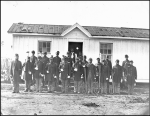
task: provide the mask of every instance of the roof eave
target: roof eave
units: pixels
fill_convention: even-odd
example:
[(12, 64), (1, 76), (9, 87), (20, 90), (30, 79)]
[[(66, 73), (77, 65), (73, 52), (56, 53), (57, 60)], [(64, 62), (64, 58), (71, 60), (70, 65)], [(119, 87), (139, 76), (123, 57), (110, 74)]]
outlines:
[(93, 36), (90, 38), (105, 38), (118, 39), (122, 39), (135, 40), (149, 40), (149, 38), (141, 38), (129, 37), (123, 37), (111, 36)]

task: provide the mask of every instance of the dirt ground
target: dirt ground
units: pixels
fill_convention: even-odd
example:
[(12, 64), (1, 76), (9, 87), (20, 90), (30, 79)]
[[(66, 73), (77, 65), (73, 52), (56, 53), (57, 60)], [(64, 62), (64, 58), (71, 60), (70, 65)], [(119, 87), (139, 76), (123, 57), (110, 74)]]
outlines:
[(139, 88), (135, 88), (135, 92), (134, 90), (135, 95), (128, 95), (124, 94), (120, 95), (103, 95), (99, 96), (93, 95), (73, 94), (62, 94), (58, 92), (56, 93), (50, 93), (42, 92), (44, 93), (26, 92), (28, 93), (23, 92), (24, 88), (24, 84), (20, 84), (20, 93), (18, 94), (13, 94), (12, 91), (12, 85), (10, 84), (3, 84), (2, 82), (1, 87), (1, 112), (5, 115), (34, 115), (35, 113), (38, 115), (66, 115), (64, 114), (71, 115), (130, 115), (139, 115), (143, 113), (146, 109), (149, 109), (149, 87)]

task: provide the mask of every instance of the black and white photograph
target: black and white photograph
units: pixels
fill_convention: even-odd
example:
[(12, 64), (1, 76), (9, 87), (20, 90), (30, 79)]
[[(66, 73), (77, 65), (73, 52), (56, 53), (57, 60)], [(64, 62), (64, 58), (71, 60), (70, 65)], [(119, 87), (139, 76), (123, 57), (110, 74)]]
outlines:
[(149, 1), (1, 1), (1, 115), (149, 115), (149, 30)]

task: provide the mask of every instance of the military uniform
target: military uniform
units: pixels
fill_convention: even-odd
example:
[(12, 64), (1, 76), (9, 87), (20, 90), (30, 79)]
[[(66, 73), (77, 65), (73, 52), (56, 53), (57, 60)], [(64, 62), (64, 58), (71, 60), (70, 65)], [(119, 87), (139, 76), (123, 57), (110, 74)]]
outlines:
[(43, 76), (42, 78), (43, 72), (43, 62), (39, 60), (35, 62), (35, 74), (36, 86), (36, 90), (37, 92), (41, 92), (42, 90), (41, 85), (42, 87), (42, 80)]
[(25, 92), (30, 91), (31, 91), (30, 88), (32, 81), (32, 72), (31, 74), (32, 68), (32, 63), (28, 60), (29, 61), (25, 62), (24, 67), (24, 75), (25, 83), (26, 87)]
[(53, 62), (55, 63), (57, 68), (56, 69), (56, 73), (57, 81), (56, 86), (60, 85), (59, 84), (59, 67), (61, 60), (62, 59), (58, 56), (57, 56), (53, 58)]
[(96, 76), (96, 69), (93, 63), (88, 63), (87, 68), (88, 75), (87, 76), (88, 87), (89, 93), (93, 93), (93, 85), (94, 79)]
[[(66, 92), (64, 93), (68, 92), (68, 75), (69, 77), (71, 72), (70, 68), (70, 65), (67, 61), (63, 62), (61, 62), (59, 68), (61, 72), (60, 74), (61, 74), (62, 87), (62, 91), (63, 93)], [(65, 59), (66, 60), (66, 57)]]
[(74, 92), (76, 92), (80, 93), (81, 87), (81, 75), (83, 74), (83, 70), (82, 65), (78, 62), (76, 62), (73, 67), (74, 69)]
[(87, 66), (88, 62), (85, 60), (83, 60), (81, 64), (82, 64), (83, 70), (83, 78), (81, 79), (82, 81), (82, 86), (83, 90), (85, 89), (86, 94), (88, 91), (88, 89), (87, 84), (88, 86), (87, 81), (87, 74), (88, 76), (87, 70)]
[(103, 64), (99, 62), (100, 63), (96, 63), (95, 65), (96, 67), (96, 82), (98, 82), (98, 90), (100, 93), (100, 79), (102, 75), (102, 70)]
[(102, 74), (100, 80), (101, 89), (101, 93), (106, 93), (107, 95), (107, 80), (109, 80), (109, 69), (108, 65), (103, 65), (102, 68)]
[(13, 61), (11, 63), (10, 73), (13, 79), (13, 92), (18, 93), (19, 91), (19, 83), (21, 78), (20, 77), (21, 73), (22, 75), (22, 65), (21, 61), (17, 60)]
[(127, 79), (128, 89), (128, 94), (132, 94), (133, 92), (134, 87), (135, 79), (137, 79), (137, 72), (136, 67), (132, 66), (133, 65), (128, 65), (126, 69), (127, 73), (126, 71), (127, 75)]
[(53, 62), (49, 63), (48, 63), (46, 67), (47, 71), (48, 75), (47, 73), (48, 88), (48, 92), (53, 92), (54, 91), (56, 86), (55, 86), (57, 82), (57, 76), (56, 78), (57, 70), (57, 65)]
[(31, 68), (32, 78), (33, 76), (32, 80), (32, 84), (35, 84), (35, 75), (34, 77), (35, 71), (34, 66), (35, 62), (37, 59), (37, 57), (36, 56), (32, 56), (31, 55), (30, 60), (32, 64)]
[[(108, 59), (106, 59), (107, 64), (109, 68), (109, 73), (108, 78), (110, 78), (112, 70), (112, 64), (110, 60)], [(107, 84), (107, 92), (110, 90), (108, 89), (109, 87), (109, 80), (106, 80)]]
[(113, 65), (112, 73), (113, 79), (112, 77), (113, 81), (113, 93), (120, 93), (120, 84), (122, 76), (122, 67), (118, 64), (114, 66)]
[(46, 65), (49, 61), (49, 58), (46, 56), (47, 57), (43, 56), (44, 57), (40, 60), (43, 62), (43, 70), (44, 78), (42, 78), (43, 80), (42, 79), (43, 87), (46, 83), (47, 85), (47, 73), (45, 69)]

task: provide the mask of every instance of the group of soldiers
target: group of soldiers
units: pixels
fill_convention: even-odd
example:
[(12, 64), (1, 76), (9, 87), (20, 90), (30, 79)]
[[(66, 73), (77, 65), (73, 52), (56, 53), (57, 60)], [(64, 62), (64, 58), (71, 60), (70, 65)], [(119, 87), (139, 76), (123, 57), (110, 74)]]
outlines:
[[(50, 58), (47, 57), (47, 53), (45, 51), (43, 57), (41, 56), (36, 57), (35, 55), (35, 51), (32, 51), (32, 55), (30, 57), (28, 56), (24, 64), (22, 65), (21, 61), (19, 61), (19, 55), (15, 53), (15, 59), (11, 64), (11, 68), (10, 73), (13, 80), (13, 93), (19, 93), (19, 78), (23, 71), (23, 76), (25, 81), (26, 89), (25, 87), (25, 92), (32, 92), (31, 87), (34, 84), (36, 88), (36, 92), (42, 92), (42, 86), (46, 86), (47, 84), (47, 92), (50, 93), (54, 92), (59, 85), (61, 80), (61, 92), (64, 93), (68, 93), (68, 89), (70, 85), (71, 78), (74, 82), (74, 93), (83, 93), (92, 94), (97, 90), (97, 93), (102, 94), (120, 94), (120, 83), (124, 82), (125, 81), (127, 83), (128, 87), (128, 94), (133, 94), (133, 90), (135, 82), (135, 79), (137, 79), (137, 73), (136, 68), (137, 67), (133, 66), (133, 61), (129, 61), (128, 59), (128, 55), (125, 55), (126, 60), (122, 62), (122, 66), (119, 65), (119, 61), (117, 58), (116, 63), (116, 65), (112, 67), (112, 64), (108, 57), (100, 63), (100, 58), (97, 58), (97, 62), (94, 66), (92, 58), (87, 59), (85, 55), (83, 57), (80, 53), (78, 57), (70, 57), (75, 55), (68, 51), (66, 56), (63, 56), (62, 60), (59, 56), (59, 51), (56, 52), (56, 56), (55, 57), (51, 56)], [(93, 86), (96, 81), (98, 85), (97, 89)]]

